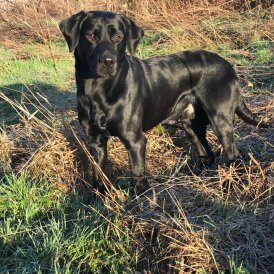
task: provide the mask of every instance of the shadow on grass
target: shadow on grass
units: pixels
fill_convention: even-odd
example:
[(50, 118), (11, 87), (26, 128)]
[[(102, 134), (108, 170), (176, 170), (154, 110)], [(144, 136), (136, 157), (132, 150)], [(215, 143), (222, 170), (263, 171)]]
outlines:
[[(4, 86), (0, 86), (0, 91), (11, 100), (16, 100), (17, 102), (24, 103), (31, 111), (31, 102), (35, 105), (40, 104), (50, 111), (54, 113), (67, 112), (65, 111), (76, 110), (76, 93), (75, 88), (71, 90), (62, 90), (53, 85), (48, 84), (44, 82), (37, 82), (33, 84), (27, 85), (20, 83)], [(11, 105), (7, 102), (0, 98), (0, 115), (1, 123), (8, 124), (14, 124), (18, 122), (18, 116), (16, 112)]]

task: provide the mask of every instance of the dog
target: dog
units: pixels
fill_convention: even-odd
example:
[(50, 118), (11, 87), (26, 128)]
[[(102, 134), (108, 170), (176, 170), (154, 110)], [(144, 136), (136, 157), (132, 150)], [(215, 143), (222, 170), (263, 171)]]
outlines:
[[(136, 23), (125, 15), (102, 11), (82, 11), (62, 21), (59, 26), (68, 46), (70, 52), (74, 51), (77, 92), (78, 118), (87, 135), (89, 147), (95, 160), (101, 168), (105, 170), (107, 155), (107, 143), (109, 136), (117, 136), (127, 149), (132, 175), (141, 178), (145, 171), (146, 139), (144, 132), (152, 128), (167, 119), (178, 120), (196, 150), (201, 161), (214, 162), (214, 154), (210, 147), (206, 138), (206, 128), (209, 123), (227, 154), (229, 161), (234, 161), (241, 156), (235, 144), (233, 130), (235, 113), (247, 123), (264, 126), (259, 117), (248, 109), (241, 95), (237, 76), (231, 64), (217, 54), (203, 50), (188, 50), (164, 56), (154, 57), (142, 60), (133, 56), (144, 32)], [(97, 188), (102, 189), (98, 174), (94, 171), (94, 183)]]

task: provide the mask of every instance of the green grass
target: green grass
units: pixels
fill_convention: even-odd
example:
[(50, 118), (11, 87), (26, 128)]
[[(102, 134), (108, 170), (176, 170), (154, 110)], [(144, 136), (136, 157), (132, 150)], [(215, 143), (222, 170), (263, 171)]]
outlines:
[[(201, 21), (198, 26), (198, 29), (206, 35), (214, 40), (220, 41), (209, 47), (209, 49), (215, 51), (224, 57), (230, 59), (234, 64), (245, 65), (250, 65), (254, 64), (257, 65), (268, 64), (272, 62), (274, 57), (273, 52), (273, 40), (267, 38), (263, 35), (258, 33), (261, 31), (257, 29), (259, 25), (267, 24), (270, 19), (268, 16), (254, 14), (255, 11), (251, 11), (242, 14), (240, 17), (232, 14), (231, 17), (227, 16), (207, 19)], [(242, 54), (242, 49), (246, 53)]]
[(34, 181), (23, 175), (18, 177), (13, 175), (2, 179), (0, 185), (0, 273), (119, 273), (123, 273), (132, 268), (136, 263), (138, 253), (132, 248), (131, 231), (122, 225), (122, 217), (117, 214), (109, 214), (105, 220), (104, 216), (106, 212), (99, 201), (95, 201), (93, 205), (87, 207), (82, 203), (81, 198), (75, 190), (69, 195), (62, 193), (45, 180)]
[(37, 82), (44, 82), (48, 85), (53, 85), (61, 89), (66, 89), (72, 86), (73, 66), (73, 60), (56, 60), (56, 61), (42, 57), (34, 57), (29, 59), (23, 60), (18, 60), (2, 61), (1, 64), (2, 72), (0, 76), (0, 86), (5, 86), (19, 84), (24, 84), (29, 85), (34, 84)]
[[(29, 45), (24, 45), (20, 48), (11, 50), (6, 49), (8, 53), (6, 59), (0, 60), (0, 92), (2, 92), (12, 99), (20, 101), (22, 96), (31, 93), (37, 94), (38, 93), (47, 98), (50, 104), (49, 108), (53, 109), (58, 107), (63, 107), (74, 106), (70, 99), (75, 97), (74, 62), (72, 56), (68, 55), (65, 43), (56, 40), (52, 45), (52, 49), (55, 54), (63, 54), (62, 58), (52, 58), (47, 55), (49, 51), (48, 46), (37, 43), (33, 43)], [(16, 114), (12, 108), (6, 103), (0, 100), (0, 122), (11, 123), (17, 122)], [(24, 56), (27, 53), (30, 57), (21, 59), (22, 51)], [(0, 48), (0, 53), (4, 52), (5, 48)], [(19, 55), (19, 59), (15, 58)], [(63, 102), (61, 106), (59, 102)]]
[(230, 269), (230, 273), (233, 274), (256, 274), (256, 273), (253, 269), (248, 267), (244, 267), (242, 263), (239, 265), (233, 260), (229, 260)]
[(252, 43), (250, 48), (253, 55), (253, 63), (257, 65), (264, 64), (269, 64), (274, 62), (274, 55), (272, 48), (274, 47), (274, 43), (267, 40), (259, 40), (257, 41)]
[(159, 45), (158, 46), (158, 42), (161, 38), (162, 39), (168, 38), (167, 37), (164, 33), (159, 31), (159, 32), (148, 31), (143, 38), (139, 46), (138, 45), (137, 55), (138, 57), (143, 59), (148, 58), (152, 56), (162, 55), (170, 53), (170, 48), (166, 45), (163, 43)]
[(218, 44), (215, 50), (218, 53), (223, 57), (228, 59), (235, 64), (240, 65), (267, 65), (273, 63), (274, 59), (274, 55), (272, 49), (273, 45), (270, 41), (262, 39), (255, 42), (251, 42), (249, 47), (246, 51), (246, 55), (241, 54), (240, 50), (236, 48), (232, 48), (231, 44), (226, 43), (222, 43)]

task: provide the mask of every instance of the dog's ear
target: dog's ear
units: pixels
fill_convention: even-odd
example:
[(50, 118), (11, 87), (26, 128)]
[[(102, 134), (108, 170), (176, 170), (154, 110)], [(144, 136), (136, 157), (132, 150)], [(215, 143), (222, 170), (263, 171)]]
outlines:
[(127, 48), (130, 54), (133, 55), (134, 55), (139, 42), (144, 35), (144, 33), (143, 29), (136, 25), (136, 23), (124, 15), (122, 15), (122, 19), (125, 24), (126, 28), (127, 36)]
[(83, 20), (87, 14), (85, 11), (82, 11), (78, 13), (73, 15), (70, 17), (60, 22), (59, 27), (62, 33), (65, 38), (68, 45), (69, 49), (70, 52), (74, 50), (76, 47), (79, 41), (80, 31), (80, 27)]

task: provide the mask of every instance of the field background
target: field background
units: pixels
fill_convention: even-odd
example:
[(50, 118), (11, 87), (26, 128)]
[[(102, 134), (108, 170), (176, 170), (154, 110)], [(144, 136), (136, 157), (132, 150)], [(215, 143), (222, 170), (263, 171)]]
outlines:
[[(0, 0), (0, 9), (0, 223), (0, 273), (240, 273), (274, 273), (274, 201), (273, 196), (274, 178), (274, 131), (273, 127), (274, 37), (273, 5), (271, 0), (211, 0), (94, 1), (41, 0), (7, 1)], [(109, 188), (107, 197), (96, 195), (90, 184), (92, 159), (85, 145), (85, 137), (77, 122), (74, 74), (74, 61), (58, 29), (59, 21), (82, 9), (87, 10), (108, 10), (125, 13), (145, 29), (145, 35), (136, 54), (141, 58), (189, 49), (203, 48), (220, 54), (233, 64), (241, 80), (242, 92), (250, 109), (255, 112), (261, 112), (270, 125), (268, 129), (260, 129), (236, 120), (235, 133), (237, 145), (244, 158), (240, 166), (227, 167), (222, 164), (225, 159), (221, 147), (213, 133), (209, 129), (208, 138), (218, 156), (214, 167), (199, 174), (195, 170), (195, 154), (182, 131), (159, 126), (148, 132), (147, 159), (148, 177), (152, 187), (145, 197), (135, 200), (128, 194), (129, 174), (127, 154), (119, 140), (112, 138), (109, 143), (108, 178), (101, 174), (102, 179)]]

